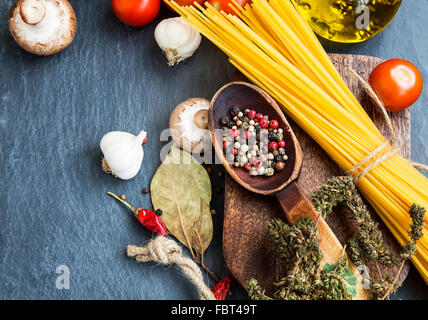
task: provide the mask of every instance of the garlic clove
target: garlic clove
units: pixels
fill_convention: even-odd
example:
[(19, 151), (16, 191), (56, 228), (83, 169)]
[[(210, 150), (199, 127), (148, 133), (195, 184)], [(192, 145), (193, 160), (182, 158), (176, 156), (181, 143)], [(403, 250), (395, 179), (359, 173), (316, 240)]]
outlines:
[(126, 132), (112, 131), (103, 136), (100, 143), (100, 147), (103, 153), (104, 157), (102, 164), (104, 171), (108, 172), (121, 179), (127, 180), (132, 178), (139, 172), (144, 155), (142, 144), (146, 135), (146, 131), (141, 131), (138, 136)]

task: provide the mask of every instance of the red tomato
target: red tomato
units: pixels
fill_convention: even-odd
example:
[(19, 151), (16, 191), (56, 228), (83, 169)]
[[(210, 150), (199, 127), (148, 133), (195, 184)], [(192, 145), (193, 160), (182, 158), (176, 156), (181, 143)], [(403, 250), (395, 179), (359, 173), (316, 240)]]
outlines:
[[(196, 2), (202, 6), (206, 1), (207, 0), (174, 0), (175, 2), (181, 6), (189, 6), (193, 5), (194, 2)], [(171, 10), (175, 12), (175, 11), (168, 3), (164, 2), (165, 5)]]
[(188, 6), (193, 5), (194, 2), (196, 2), (201, 5), (202, 5), (207, 1), (205, 0), (174, 0), (175, 2), (181, 6)]
[(158, 14), (160, 9), (161, 0), (111, 0), (111, 4), (113, 11), (117, 18), (127, 25), (134, 26), (143, 26), (148, 24), (153, 21)]
[[(219, 11), (223, 11), (228, 14), (235, 14), (234, 10), (228, 5), (231, 4), (233, 5), (233, 2), (229, 0), (207, 0), (211, 5)], [(251, 3), (251, 0), (236, 0), (237, 3), (242, 7), (243, 7), (247, 4)]]
[(419, 97), (422, 91), (423, 85), (423, 80), (421, 75), (416, 66), (408, 61), (401, 59), (391, 59), (380, 64), (373, 70), (369, 78), (369, 83), (378, 96), (384, 104), (387, 110), (395, 112), (402, 110), (412, 105)]

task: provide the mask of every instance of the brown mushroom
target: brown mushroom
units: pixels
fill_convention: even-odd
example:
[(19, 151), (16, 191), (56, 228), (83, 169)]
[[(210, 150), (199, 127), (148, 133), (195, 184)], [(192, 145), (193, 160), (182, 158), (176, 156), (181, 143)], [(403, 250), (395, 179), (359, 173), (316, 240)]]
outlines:
[(173, 140), (183, 149), (189, 152), (198, 153), (202, 153), (207, 146), (211, 146), (210, 134), (208, 128), (208, 112), (210, 101), (203, 98), (191, 98), (182, 102), (175, 108), (170, 117), (169, 124)]
[(76, 18), (73, 8), (67, 0), (18, 0), (12, 7), (9, 14), (9, 29), (17, 44), (25, 50), (30, 53), (38, 55), (51, 55), (60, 52), (69, 46), (74, 38), (76, 30)]

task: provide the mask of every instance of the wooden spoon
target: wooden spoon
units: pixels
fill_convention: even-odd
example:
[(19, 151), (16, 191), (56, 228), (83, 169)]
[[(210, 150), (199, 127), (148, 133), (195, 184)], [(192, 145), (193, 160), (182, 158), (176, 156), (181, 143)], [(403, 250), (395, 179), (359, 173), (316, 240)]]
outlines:
[[(220, 88), (211, 101), (209, 113), (209, 127), (216, 152), (231, 177), (243, 187), (258, 194), (275, 196), (289, 223), (293, 224), (304, 215), (317, 222), (317, 227), (319, 231), (320, 247), (324, 255), (321, 263), (321, 267), (326, 263), (335, 263), (342, 255), (346, 255), (341, 244), (327, 224), (312, 205), (310, 201), (304, 194), (297, 182), (302, 164), (302, 152), (298, 142), (282, 111), (272, 97), (258, 87), (245, 82), (232, 82)], [(280, 127), (284, 130), (285, 151), (288, 156), (284, 170), (277, 172), (271, 177), (263, 176), (251, 176), (245, 169), (235, 167), (226, 160), (223, 152), (222, 129), (219, 121), (224, 117), (230, 117), (230, 109), (234, 106), (238, 106), (243, 109), (248, 108), (269, 116), (269, 119), (277, 119)], [(360, 293), (358, 298), (363, 299), (367, 298), (365, 292)]]

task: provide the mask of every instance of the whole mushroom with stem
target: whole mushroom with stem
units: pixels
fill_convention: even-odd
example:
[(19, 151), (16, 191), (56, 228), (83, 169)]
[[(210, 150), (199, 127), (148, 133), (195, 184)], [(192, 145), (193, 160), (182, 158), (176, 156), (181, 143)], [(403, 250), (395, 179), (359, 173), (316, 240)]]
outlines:
[(73, 40), (76, 32), (76, 18), (73, 8), (67, 0), (18, 0), (12, 7), (9, 14), (9, 29), (14, 39), (19, 46), (28, 52), (37, 55), (45, 56), (54, 54), (63, 50), (69, 46)]
[(202, 98), (191, 98), (182, 102), (175, 108), (170, 117), (169, 124), (172, 138), (182, 149), (192, 153), (202, 153), (207, 147), (211, 147), (211, 137), (208, 128), (208, 112), (210, 104), (209, 100)]

